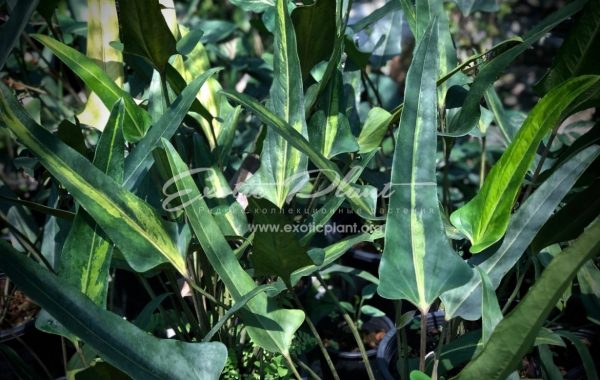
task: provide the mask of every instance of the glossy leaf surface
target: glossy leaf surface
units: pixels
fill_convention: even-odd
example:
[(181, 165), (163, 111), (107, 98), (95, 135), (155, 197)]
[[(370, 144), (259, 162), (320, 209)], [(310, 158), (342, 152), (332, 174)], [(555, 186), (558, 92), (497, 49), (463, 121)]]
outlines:
[(517, 197), (528, 169), (532, 163), (539, 145), (543, 138), (567, 116), (572, 108), (586, 100), (600, 89), (600, 76), (582, 76), (571, 80), (554, 89), (539, 102), (530, 113), (513, 141), (493, 167), (477, 195), (465, 205), (453, 213), (450, 218), (455, 227), (467, 236), (472, 243), (471, 252), (477, 253), (490, 246), (502, 238), (508, 226), (511, 210)]

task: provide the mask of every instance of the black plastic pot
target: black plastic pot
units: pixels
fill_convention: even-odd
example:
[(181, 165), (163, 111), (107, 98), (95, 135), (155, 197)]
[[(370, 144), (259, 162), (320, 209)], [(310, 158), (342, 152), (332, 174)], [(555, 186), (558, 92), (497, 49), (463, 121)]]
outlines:
[[(360, 352), (356, 351), (351, 352), (339, 351), (328, 349), (337, 371), (341, 379), (360, 379), (367, 378), (367, 373)], [(369, 332), (374, 331), (383, 330), (387, 332), (394, 331), (394, 323), (386, 316), (381, 317), (374, 317), (364, 322), (363, 329)], [(372, 368), (376, 371), (376, 367), (377, 348), (367, 350), (367, 354)], [(321, 365), (324, 376), (327, 380), (332, 378), (331, 374), (324, 359), (321, 359)]]

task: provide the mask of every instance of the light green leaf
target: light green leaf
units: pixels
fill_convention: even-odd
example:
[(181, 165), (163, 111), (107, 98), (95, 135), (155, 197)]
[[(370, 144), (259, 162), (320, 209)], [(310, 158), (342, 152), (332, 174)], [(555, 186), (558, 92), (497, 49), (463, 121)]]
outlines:
[(466, 235), (472, 243), (471, 252), (478, 253), (490, 246), (502, 238), (508, 226), (511, 210), (517, 197), (526, 174), (532, 163), (539, 145), (545, 135), (569, 115), (569, 111), (595, 94), (600, 88), (600, 76), (582, 76), (568, 81), (548, 93), (534, 108), (530, 113), (513, 141), (492, 169), (486, 178), (482, 188), (474, 198), (451, 215), (451, 221), (458, 230)]
[(124, 52), (142, 57), (148, 60), (161, 75), (164, 75), (168, 64), (169, 58), (177, 52), (175, 39), (161, 11), (161, 6), (158, 0), (118, 0), (118, 7), (121, 41), (124, 45)]
[(477, 380), (482, 379), (503, 380), (519, 366), (523, 357), (531, 347), (542, 325), (582, 265), (600, 252), (600, 219), (597, 220), (569, 247), (557, 255), (550, 263), (516, 308), (499, 323), (483, 351), (461, 371), (457, 377), (462, 380)]
[(136, 379), (186, 379), (218, 379), (226, 361), (227, 351), (222, 343), (187, 343), (174, 340), (158, 339), (148, 334), (122, 318), (97, 306), (75, 288), (62, 282), (54, 275), (45, 270), (29, 259), (18, 253), (4, 241), (0, 241), (0, 268), (10, 276), (12, 281), (32, 299), (50, 313), (63, 325), (97, 351), (104, 360)]
[(366, 216), (370, 216), (374, 215), (376, 189), (370, 187), (361, 189), (359, 186), (350, 184), (340, 172), (336, 166), (311, 145), (305, 137), (295, 130), (286, 122), (250, 97), (243, 94), (226, 92), (222, 92), (229, 98), (251, 110), (266, 124), (270, 126), (293, 146), (300, 151), (307, 155), (314, 165), (322, 171), (323, 175), (336, 185), (340, 191), (346, 197), (353, 208), (362, 212)]
[(598, 64), (600, 49), (600, 1), (596, 0), (590, 0), (584, 9), (576, 25), (570, 30), (569, 34), (562, 44), (560, 49), (550, 69), (535, 87), (537, 91), (544, 94), (570, 78), (587, 74), (600, 74), (600, 69)]
[[(304, 137), (308, 136), (304, 110), (304, 99), (301, 69), (296, 46), (296, 39), (292, 23), (287, 8), (287, 0), (276, 0), (276, 24), (274, 48), (274, 63), (273, 82), (268, 103), (268, 108)], [(298, 191), (308, 180), (307, 165), (307, 157), (294, 147), (274, 130), (268, 128), (261, 154), (261, 165), (258, 171), (241, 187), (241, 191), (260, 191), (262, 197), (266, 198), (278, 207), (282, 207), (293, 193)]]
[(150, 117), (142, 108), (138, 107), (132, 97), (126, 92), (121, 89), (94, 61), (72, 48), (61, 43), (45, 35), (34, 35), (33, 37), (48, 48), (67, 66), (76, 74), (77, 74), (86, 85), (90, 89), (99, 97), (107, 108), (112, 109), (114, 105), (119, 99), (123, 99), (127, 118), (124, 124), (124, 135), (127, 140), (133, 142), (138, 141), (146, 132), (150, 125)]
[[(257, 287), (251, 277), (245, 272), (212, 216), (197, 187), (190, 175), (187, 166), (169, 142), (162, 139), (164, 151), (173, 176), (177, 195), (193, 230), (207, 258), (227, 288), (235, 302), (242, 302), (244, 297)], [(256, 344), (269, 351), (287, 354), (289, 350), (295, 331), (300, 327), (304, 319), (304, 313), (299, 310), (284, 309), (276, 307), (273, 299), (268, 299), (266, 295), (261, 293), (249, 300), (246, 307), (240, 312), (250, 336)]]
[[(470, 261), (488, 274), (494, 289), (498, 287), (502, 279), (518, 261), (537, 233), (578, 179), (600, 153), (600, 147), (591, 147), (566, 162), (549, 177), (525, 202), (514, 215), (501, 246), (494, 252), (485, 253), (476, 256)], [(462, 286), (444, 293), (441, 297), (444, 304), (447, 317), (452, 318), (458, 316), (468, 320), (478, 320), (481, 316), (481, 304), (482, 290), (480, 277), (474, 271), (468, 283)]]
[(451, 136), (461, 136), (466, 134), (476, 127), (480, 117), (480, 102), (486, 91), (496, 80), (499, 76), (514, 59), (527, 50), (537, 41), (559, 24), (581, 10), (587, 0), (575, 0), (561, 8), (546, 18), (538, 25), (526, 33), (523, 37), (522, 42), (500, 53), (490, 61), (482, 66), (472, 84), (462, 107), (458, 113), (451, 119), (448, 131), (441, 134)]
[(385, 136), (386, 133), (392, 120), (392, 115), (384, 109), (377, 107), (373, 107), (369, 112), (358, 138), (359, 153), (366, 153), (378, 149)]
[(435, 170), (436, 161), (437, 99), (436, 88), (438, 44), (437, 39), (437, 19), (434, 18), (417, 47), (407, 75), (405, 102), (392, 166), (391, 193), (386, 229), (385, 247), (379, 269), (381, 283), (377, 291), (382, 297), (390, 299), (407, 299), (425, 313), (442, 292), (462, 285), (469, 277), (469, 269), (465, 262), (452, 250), (445, 235), (439, 208)]
[(155, 210), (142, 200), (126, 190), (82, 156), (66, 145), (48, 131), (33, 122), (19, 104), (6, 86), (0, 84), (1, 95), (0, 100), (0, 116), (5, 125), (15, 134), (20, 141), (39, 157), (45, 167), (73, 196), (124, 254), (131, 266), (137, 271), (146, 271), (167, 260), (183, 275), (188, 275), (184, 257), (178, 250), (167, 231), (167, 226)]
[[(88, 0), (87, 52), (87, 56), (100, 66), (107, 75), (121, 88), (124, 78), (123, 59), (122, 52), (111, 46), (111, 42), (119, 41), (119, 26), (116, 7), (115, 0)], [(78, 116), (81, 123), (90, 125), (100, 130), (106, 125), (110, 114), (110, 110), (97, 95), (91, 92), (88, 98), (85, 108)]]

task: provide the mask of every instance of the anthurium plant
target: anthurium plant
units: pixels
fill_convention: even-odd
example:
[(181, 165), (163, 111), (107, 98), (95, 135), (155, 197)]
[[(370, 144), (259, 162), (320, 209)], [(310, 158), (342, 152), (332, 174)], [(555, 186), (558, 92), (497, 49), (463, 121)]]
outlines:
[[(235, 0), (212, 2), (160, 0), (0, 0), (0, 132), (2, 136), (0, 212), (0, 271), (42, 310), (35, 317), (36, 330), (62, 338), (63, 373), (47, 375), (69, 378), (200, 379), (342, 379), (338, 351), (323, 335), (323, 318), (328, 316), (348, 332), (361, 375), (369, 379), (499, 379), (526, 377), (561, 378), (568, 368), (581, 368), (581, 378), (598, 379), (595, 357), (600, 351), (600, 219), (599, 187), (600, 0), (565, 1), (541, 18), (535, 9), (516, 35), (503, 31), (517, 2), (486, 0), (395, 0), (364, 2), (356, 0)], [(515, 65), (537, 74), (510, 86), (504, 82)], [(363, 326), (380, 317), (396, 328), (366, 332)], [(392, 358), (375, 360), (369, 348), (391, 346)], [(363, 252), (375, 258), (374, 270), (349, 259)], [(19, 364), (19, 354), (0, 344), (5, 360)], [(17, 378), (33, 378), (26, 365), (13, 365)], [(559, 353), (574, 350), (570, 363), (559, 362)], [(526, 99), (508, 102), (518, 86)], [(442, 321), (431, 331), (430, 318), (442, 315)], [(537, 53), (536, 71), (527, 65)]]

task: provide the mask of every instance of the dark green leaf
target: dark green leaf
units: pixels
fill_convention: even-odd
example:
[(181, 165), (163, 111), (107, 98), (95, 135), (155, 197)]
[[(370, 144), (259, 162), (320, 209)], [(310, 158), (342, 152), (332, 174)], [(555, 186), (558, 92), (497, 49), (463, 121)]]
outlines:
[(0, 268), (10, 276), (12, 281), (32, 299), (50, 313), (63, 325), (93, 348), (107, 361), (136, 379), (199, 379), (218, 379), (227, 357), (227, 350), (222, 343), (189, 343), (173, 340), (158, 339), (146, 333), (120, 317), (97, 306), (75, 288), (62, 282), (54, 275), (43, 269), (31, 260), (18, 253), (4, 241), (0, 241)]
[(126, 53), (140, 56), (146, 59), (164, 76), (166, 69), (170, 57), (177, 52), (175, 39), (169, 28), (161, 11), (161, 6), (158, 0), (117, 0), (118, 12), (121, 30), (120, 36)]
[(470, 272), (468, 266), (451, 248), (446, 237), (440, 214), (435, 171), (436, 161), (437, 102), (436, 83), (438, 68), (437, 18), (433, 18), (417, 47), (407, 75), (405, 102), (398, 133), (403, 138), (398, 140), (392, 165), (391, 194), (387, 218), (385, 247), (379, 269), (381, 283), (377, 291), (382, 297), (392, 299), (407, 299), (425, 313), (438, 296), (445, 291), (459, 286), (468, 280)]
[(8, 21), (4, 23), (0, 29), (0, 69), (3, 69), (5, 63), (8, 57), (15, 45), (19, 40), (23, 31), (27, 25), (32, 14), (38, 5), (39, 0), (19, 0), (11, 12)]
[(463, 380), (480, 379), (503, 380), (520, 365), (522, 358), (532, 346), (540, 328), (582, 265), (600, 252), (600, 219), (596, 219), (594, 223), (569, 247), (556, 256), (513, 311), (500, 322), (482, 352), (461, 371), (457, 378)]

